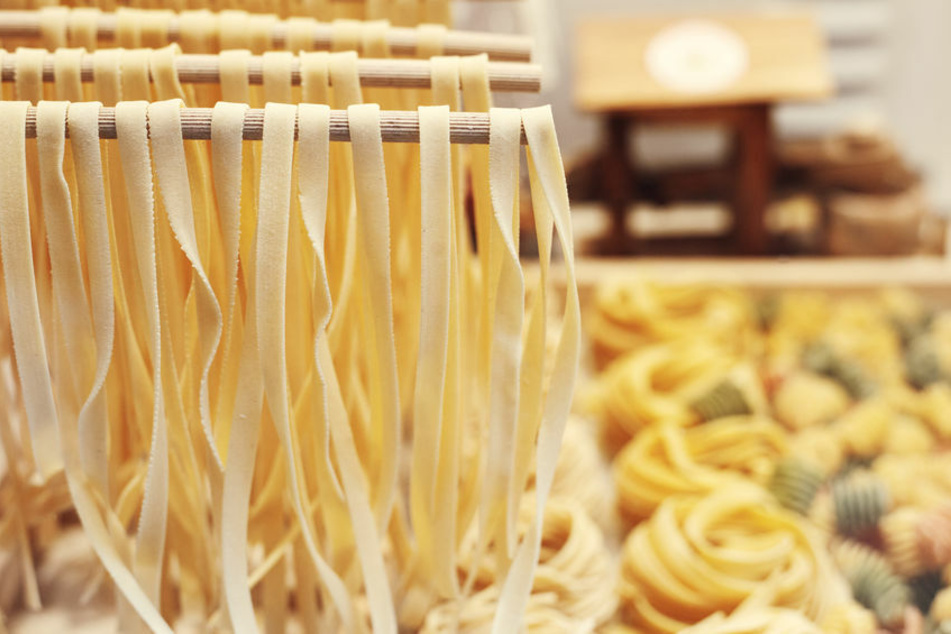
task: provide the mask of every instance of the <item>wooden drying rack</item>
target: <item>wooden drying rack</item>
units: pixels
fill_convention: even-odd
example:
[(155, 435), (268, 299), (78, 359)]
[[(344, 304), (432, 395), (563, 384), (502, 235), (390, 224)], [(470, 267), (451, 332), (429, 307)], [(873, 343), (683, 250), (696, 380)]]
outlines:
[[(484, 113), (450, 112), (449, 116), (450, 130), (450, 142), (454, 144), (488, 144), (490, 133), (490, 114)], [(394, 143), (419, 143), (419, 122), (418, 113), (414, 111), (380, 111), (380, 124), (383, 142)], [(182, 137), (187, 140), (210, 140), (213, 108), (181, 108)], [(247, 140), (262, 140), (265, 109), (248, 109), (244, 116), (243, 138)], [(348, 114), (346, 110), (330, 110), (330, 141), (349, 142), (350, 137)], [(115, 108), (102, 107), (99, 116), (99, 130), (101, 139), (113, 139), (117, 138)], [(26, 138), (36, 138), (36, 107), (30, 106), (27, 111), (26, 122)], [(524, 128), (521, 133), (521, 143), (526, 144)]]
[[(469, 31), (447, 30), (443, 42), (443, 54), (460, 56), (487, 53), (490, 59), (498, 61), (530, 61), (532, 52), (532, 37)], [(0, 38), (37, 38), (42, 35), (39, 11), (1, 10), (0, 15)], [(412, 56), (417, 51), (418, 35), (416, 28), (390, 26), (386, 30), (385, 39), (393, 55)], [(115, 13), (102, 13), (97, 20), (97, 35), (99, 39), (109, 41), (115, 39), (119, 19)], [(317, 22), (314, 27), (313, 40), (315, 50), (330, 50), (333, 39), (333, 25), (328, 22)], [(287, 40), (288, 28), (287, 20), (275, 20), (272, 36), (272, 46), (276, 49), (283, 49)], [(168, 40), (175, 43), (180, 37), (179, 17), (175, 14), (168, 24)]]
[[(427, 88), (431, 85), (431, 66), (429, 60), (401, 59), (358, 59), (357, 66), (361, 86), (368, 87)], [(541, 67), (535, 64), (512, 62), (489, 62), (487, 70), (490, 88), (493, 92), (539, 92), (541, 85)], [(219, 83), (219, 55), (182, 54), (175, 57), (174, 63), (180, 82), (196, 84)], [(262, 56), (249, 56), (247, 60), (249, 84), (261, 84), (263, 79)], [(15, 59), (11, 56), (4, 56), (0, 69), (0, 81), (15, 81)], [(85, 54), (81, 62), (81, 77), (84, 82), (90, 82), (94, 80), (93, 55)], [(43, 82), (54, 82), (54, 54), (49, 54), (43, 62)], [(300, 59), (296, 55), (291, 65), (291, 81), (293, 85), (300, 85)]]

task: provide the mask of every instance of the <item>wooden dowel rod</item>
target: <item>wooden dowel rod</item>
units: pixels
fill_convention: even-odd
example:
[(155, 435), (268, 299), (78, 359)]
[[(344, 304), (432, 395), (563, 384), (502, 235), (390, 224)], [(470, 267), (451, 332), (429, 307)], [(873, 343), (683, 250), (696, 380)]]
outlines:
[[(455, 144), (489, 144), (490, 116), (486, 113), (452, 112), (450, 116), (450, 141)], [(419, 124), (418, 113), (413, 111), (380, 111), (380, 119), (383, 142), (392, 143), (419, 143)], [(187, 140), (211, 140), (211, 120), (213, 108), (182, 108), (181, 115), (183, 138)], [(346, 110), (331, 110), (330, 115), (330, 141), (350, 142), (348, 115)], [(249, 109), (244, 118), (243, 139), (248, 140), (261, 140), (263, 135), (264, 109)], [(103, 107), (99, 115), (100, 139), (116, 139), (115, 108)], [(36, 107), (30, 106), (27, 111), (26, 126), (26, 138), (36, 138)], [(521, 139), (522, 144), (526, 143), (523, 129)]]
[[(359, 59), (357, 65), (361, 86), (369, 87), (430, 88), (431, 68), (429, 60), (397, 59)], [(511, 62), (489, 62), (488, 69), (490, 89), (496, 92), (539, 92), (541, 84), (541, 67), (535, 64)], [(186, 54), (175, 57), (175, 65), (180, 81), (187, 84), (213, 84), (220, 82), (219, 67), (219, 57), (215, 55), (195, 55)], [(262, 60), (261, 56), (251, 56), (248, 60), (248, 77), (251, 84), (261, 84), (263, 79)], [(7, 54), (0, 65), (0, 81), (9, 82), (15, 81), (15, 57)], [(85, 54), (81, 62), (81, 75), (84, 82), (93, 82), (93, 55)], [(54, 82), (54, 59), (51, 53), (43, 62), (43, 82)], [(298, 86), (301, 80), (299, 59), (295, 56), (291, 70), (291, 83)]]
[[(448, 30), (445, 35), (443, 55), (468, 55), (487, 53), (490, 59), (498, 61), (531, 61), (532, 39), (525, 36), (465, 31)], [(36, 38), (41, 35), (39, 11), (0, 10), (0, 38), (11, 37)], [(389, 27), (386, 31), (386, 41), (393, 55), (413, 56), (417, 52), (418, 34), (417, 29), (405, 27)], [(115, 13), (103, 13), (98, 17), (97, 34), (100, 40), (109, 41), (115, 39), (118, 20)], [(334, 30), (331, 23), (319, 22), (314, 25), (313, 41), (316, 50), (330, 50)], [(277, 20), (272, 37), (273, 49), (283, 49), (287, 36), (287, 21)], [(168, 24), (168, 41), (173, 42), (179, 39), (179, 19), (176, 14)]]

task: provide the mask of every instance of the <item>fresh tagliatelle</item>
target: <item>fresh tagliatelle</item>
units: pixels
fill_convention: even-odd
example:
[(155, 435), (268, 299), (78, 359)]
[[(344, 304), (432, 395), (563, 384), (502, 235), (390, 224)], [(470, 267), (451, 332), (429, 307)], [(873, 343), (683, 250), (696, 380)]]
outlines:
[[(0, 242), (7, 307), (2, 321), (3, 367), (13, 376), (2, 398), (11, 415), (0, 427), (9, 475), (0, 484), (0, 499), (39, 487), (35, 503), (0, 513), (0, 548), (14, 543), (29, 570), (33, 545), (7, 537), (72, 503), (99, 559), (122, 597), (119, 628), (168, 631), (183, 620), (241, 632), (282, 631), (294, 620), (309, 631), (386, 632), (465, 617), (481, 596), (492, 595), (486, 627), (498, 633), (519, 631), (541, 601), (553, 622), (602, 622), (613, 612), (611, 568), (598, 526), (578, 508), (548, 506), (550, 492), (567, 490), (557, 465), (579, 356), (580, 322), (566, 184), (549, 109), (492, 109), (488, 148), (459, 148), (449, 142), (449, 105), (420, 107), (420, 146), (411, 150), (383, 146), (378, 105), (349, 105), (350, 144), (330, 143), (330, 106), (267, 103), (261, 143), (242, 141), (245, 105), (221, 102), (213, 110), (211, 143), (182, 140), (182, 91), (172, 71), (173, 48), (158, 55), (98, 56), (93, 93), (105, 102), (136, 95), (116, 104), (116, 141), (99, 140), (99, 103), (37, 102), (37, 141), (25, 139), (27, 101), (1, 102), (0, 135), (5, 141)], [(520, 135), (528, 138), (529, 178), (543, 278), (526, 310), (518, 241)], [(445, 59), (435, 64), (433, 98), (459, 104), (459, 88), (471, 107), (489, 106), (483, 59)], [(325, 56), (305, 59), (303, 91), (328, 94), (328, 77), (350, 58)], [(548, 311), (554, 238), (558, 239), (568, 280), (557, 332)], [(288, 96), (287, 57), (267, 58), (264, 97)], [(467, 170), (470, 162), (481, 245), (471, 244), (462, 203)], [(24, 72), (16, 88), (21, 99), (41, 99), (34, 74)], [(333, 83), (334, 99), (353, 100), (358, 85)], [(57, 93), (76, 92), (75, 73), (65, 72)], [(31, 603), (39, 605), (35, 580), (27, 582)]]

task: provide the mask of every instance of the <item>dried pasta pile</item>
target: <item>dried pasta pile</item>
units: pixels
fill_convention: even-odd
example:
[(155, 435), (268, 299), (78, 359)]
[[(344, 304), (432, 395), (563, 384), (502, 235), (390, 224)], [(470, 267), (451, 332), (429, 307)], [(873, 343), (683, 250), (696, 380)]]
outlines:
[(596, 361), (606, 365), (584, 400), (600, 423), (604, 448), (612, 456), (619, 514), (627, 532), (621, 556), (618, 621), (611, 632), (942, 632), (951, 625), (951, 475), (945, 463), (951, 432), (951, 320), (948, 313), (935, 313), (911, 294), (888, 290), (869, 298), (833, 299), (822, 294), (799, 292), (755, 299), (736, 290), (700, 285), (674, 286), (640, 281), (602, 285), (587, 321)]

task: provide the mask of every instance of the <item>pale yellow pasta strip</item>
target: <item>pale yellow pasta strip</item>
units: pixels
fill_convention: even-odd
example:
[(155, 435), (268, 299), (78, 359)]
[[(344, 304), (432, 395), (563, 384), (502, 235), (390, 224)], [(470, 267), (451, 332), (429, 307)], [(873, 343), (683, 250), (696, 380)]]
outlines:
[(285, 39), (285, 49), (296, 54), (306, 51), (310, 51), (314, 49), (314, 45), (315, 32), (318, 25), (316, 20), (311, 17), (289, 17), (285, 22), (287, 31)]
[(300, 53), (300, 66), (302, 97), (302, 103), (321, 104), (330, 104), (330, 76), (329, 63), (330, 53), (323, 51), (317, 52)]
[(50, 51), (54, 51), (67, 46), (67, 22), (70, 9), (63, 7), (44, 7), (39, 10), (40, 35), (43, 47)]
[(119, 68), (120, 58), (125, 51), (119, 49), (104, 49), (93, 52), (94, 90), (94, 99), (101, 102), (105, 107), (113, 107), (121, 98), (121, 81)]
[(0, 145), (6, 150), (0, 153), (0, 244), (10, 322), (23, 400), (29, 421), (31, 447), (41, 475), (45, 480), (63, 467), (57, 418), (40, 315), (34, 271), (27, 191), (25, 124), (27, 102), (0, 102)]
[(521, 366), (521, 338), (524, 309), (524, 282), (513, 232), (513, 215), (518, 216), (518, 190), (520, 147), (520, 121), (518, 111), (511, 109), (492, 109), (490, 115), (489, 166), (494, 224), (492, 230), (503, 249), (497, 283), (497, 299), (494, 306), (488, 412), (488, 436), (486, 450), (486, 470), (483, 484), (480, 517), (480, 534), (484, 540), (491, 534), (495, 541), (499, 567), (506, 567), (515, 547), (514, 519), (508, 516), (507, 504), (509, 484), (514, 472), (514, 444), (519, 402)]
[(120, 7), (115, 11), (116, 19), (116, 26), (115, 37), (116, 47), (134, 49), (142, 47), (141, 29), (143, 23), (147, 16), (142, 10), (125, 7)]
[(417, 545), (421, 552), (424, 569), (423, 574), (431, 574), (438, 562), (435, 558), (436, 540), (452, 539), (449, 535), (435, 534), (434, 525), (436, 485), (439, 480), (439, 459), (442, 427), (457, 421), (443, 421), (444, 401), (449, 339), (452, 238), (452, 200), (448, 106), (421, 107), (419, 111), (420, 129), (420, 153), (422, 200), (421, 219), (423, 234), (421, 241), (421, 313), (419, 323), (419, 347), (413, 410), (413, 435), (411, 471), (410, 508)]
[(67, 29), (69, 46), (84, 48), (88, 51), (95, 51), (98, 47), (98, 22), (101, 12), (99, 8), (74, 8), (69, 12)]
[[(225, 276), (227, 281), (225, 321), (224, 326), (225, 337), (224, 346), (225, 356), (221, 372), (233, 374), (236, 382), (238, 374), (230, 369), (239, 365), (240, 349), (236, 350), (238, 357), (233, 356), (232, 343), (235, 339), (236, 319), (242, 319), (236, 312), (239, 308), (236, 304), (237, 298), (241, 226), (243, 165), (242, 150), (244, 116), (248, 108), (247, 104), (221, 102), (215, 106), (212, 117), (211, 148), (212, 167), (216, 198), (221, 227), (223, 247), (225, 258)], [(215, 435), (219, 451), (226, 462), (228, 436), (225, 432), (231, 419), (233, 393), (223, 388), (221, 399), (229, 402), (216, 408), (216, 422)]]
[(262, 57), (263, 87), (265, 97), (268, 102), (287, 104), (293, 103), (291, 84), (291, 71), (294, 55), (289, 51), (266, 51)]
[(207, 9), (183, 11), (179, 16), (178, 25), (179, 32), (178, 40), (183, 50), (196, 54), (207, 54), (217, 52), (217, 22), (214, 15)]
[(181, 248), (191, 264), (196, 284), (196, 296), (199, 324), (201, 381), (200, 386), (199, 403), (202, 426), (212, 457), (219, 472), (224, 469), (216, 446), (212, 429), (208, 388), (208, 374), (221, 337), (222, 325), (222, 316), (220, 308), (199, 256), (193, 208), (181, 128), (180, 110), (183, 105), (181, 100), (168, 100), (152, 104), (149, 109), (149, 122), (157, 180), (171, 228)]
[(374, 409), (377, 420), (373, 427), (382, 451), (375, 493), (375, 512), (379, 530), (388, 525), (396, 494), (401, 427), (394, 329), (389, 234), (390, 221), (378, 104), (362, 104), (348, 107), (354, 163), (359, 166), (354, 175), (356, 189), (357, 227), (362, 265), (373, 317), (371, 340), (366, 342), (370, 357), (370, 371), (378, 376), (370, 382), (377, 392), (374, 396), (378, 404)]
[(117, 106), (116, 115), (118, 145), (125, 175), (126, 193), (138, 269), (146, 301), (153, 386), (152, 427), (152, 446), (140, 521), (139, 546), (136, 552), (136, 570), (141, 575), (151, 573), (157, 580), (143, 583), (154, 604), (158, 606), (167, 520), (168, 492), (168, 433), (165, 419), (162, 371), (162, 340), (154, 226), (155, 216), (151, 159), (148, 146), (147, 103), (141, 102), (123, 102)]
[(221, 51), (251, 48), (249, 27), (250, 17), (248, 13), (244, 11), (226, 10), (218, 14), (219, 41)]
[[(62, 168), (65, 155), (65, 139), (62, 127), (66, 119), (67, 104), (63, 102), (41, 102), (37, 112), (37, 143), (40, 182), (43, 194), (42, 206), (51, 262), (52, 287), (58, 310), (64, 345), (69, 363), (68, 372), (72, 377), (72, 388), (78, 403), (84, 401), (94, 374), (95, 349), (92, 323), (84, 283), (69, 188)], [(61, 378), (58, 390), (63, 390), (65, 381)], [(100, 477), (99, 484), (104, 484), (108, 479)]]
[[(302, 103), (298, 108), (299, 130), (299, 146), (298, 167), (302, 218), (318, 262), (318, 302), (316, 306), (317, 333), (314, 350), (322, 410), (316, 413), (328, 422), (341, 473), (358, 553), (361, 563), (374, 632), (397, 632), (396, 618), (378, 533), (375, 526), (364, 477), (340, 396), (333, 364), (329, 358), (326, 333), (332, 310), (331, 296), (327, 280), (324, 246), (329, 185), (330, 147), (329, 107)], [(329, 461), (329, 454), (325, 454), (325, 460)]]
[(351, 105), (362, 103), (362, 93), (360, 87), (357, 65), (358, 57), (356, 52), (351, 50), (330, 54), (329, 59), (329, 70), (331, 86), (333, 86), (335, 106), (345, 108)]
[[(254, 289), (253, 284), (249, 289), (245, 304), (246, 309), (244, 336), (239, 362), (240, 366), (233, 417), (230, 433), (222, 496), (221, 553), (225, 598), (231, 623), (236, 632), (257, 632), (256, 621), (249, 588), (247, 557), (249, 499), (251, 492), (263, 405), (263, 388), (258, 351)], [(248, 106), (234, 104), (216, 108), (213, 114), (213, 164), (232, 167), (245, 163), (242, 158), (243, 112)], [(229, 179), (229, 195), (220, 195), (223, 200), (233, 200), (233, 196), (248, 197), (251, 193), (242, 191), (242, 180), (235, 183)], [(247, 258), (241, 258), (241, 268), (245, 277), (254, 274), (253, 249)]]
[(249, 47), (253, 54), (260, 55), (273, 49), (274, 32), (277, 21), (277, 17), (273, 15), (261, 14), (252, 14), (247, 24), (249, 44)]
[(250, 103), (250, 89), (247, 63), (251, 54), (249, 50), (243, 49), (221, 51), (219, 55), (219, 68), (222, 98), (223, 101), (234, 103)]
[[(322, 580), (338, 601), (338, 607), (345, 610), (349, 606), (333, 593), (344, 592), (342, 583), (318, 551), (313, 527), (304, 510), (299, 474), (299, 457), (292, 442), (289, 406), (289, 390), (287, 382), (285, 318), (287, 251), (296, 109), (293, 105), (271, 103), (266, 106), (262, 150), (256, 260), (256, 318), (258, 333), (258, 347), (265, 393), (278, 436), (284, 449), (292, 500), (305, 543)], [(345, 620), (350, 616), (344, 611)]]
[(426, 59), (444, 54), (445, 42), (447, 31), (446, 27), (440, 24), (421, 24), (416, 27), (417, 39), (417, 47), (416, 58)]
[(91, 298), (96, 350), (96, 369), (90, 392), (79, 415), (78, 424), (82, 465), (104, 498), (108, 499), (108, 466), (107, 451), (108, 421), (105, 395), (102, 391), (112, 359), (115, 331), (115, 322), (112, 269), (109, 248), (109, 230), (102, 176), (102, 163), (99, 145), (98, 116), (100, 103), (70, 105), (68, 116), (71, 135), (71, 145), (74, 163), (83, 167), (77, 171), (78, 203), (85, 245), (86, 263)]
[[(531, 156), (530, 169), (535, 172), (537, 185), (542, 187), (563, 254), (566, 278), (566, 294), (562, 328), (544, 403), (537, 444), (536, 489), (536, 513), (533, 525), (520, 546), (503, 587), (493, 625), (494, 633), (517, 631), (529, 596), (541, 544), (543, 512), (553, 481), (555, 469), (576, 380), (580, 350), (580, 308), (575, 274), (572, 230), (566, 182), (550, 106), (522, 110), (522, 120)], [(540, 241), (551, 237), (538, 235)]]
[(71, 101), (84, 101), (81, 72), (81, 65), (82, 57), (85, 53), (85, 49), (70, 49), (62, 48), (55, 51), (54, 56), (54, 91), (58, 100)]
[(169, 42), (169, 29), (174, 13), (169, 10), (154, 10), (148, 12), (147, 18), (142, 21), (141, 28), (141, 46), (148, 48), (160, 48), (166, 46)]
[(356, 20), (341, 19), (332, 21), (331, 51), (358, 51), (360, 47), (362, 39), (362, 22)]
[(149, 70), (151, 51), (145, 49), (125, 50), (119, 58), (120, 69), (119, 74), (122, 98), (124, 100), (135, 100), (150, 99), (152, 94)]
[(390, 52), (388, 43), (386, 39), (386, 34), (390, 27), (389, 22), (385, 20), (363, 21), (361, 38), (362, 38), (360, 49), (362, 57), (369, 58), (386, 58), (390, 57)]
[(43, 62), (47, 54), (46, 49), (18, 48), (15, 55), (15, 94), (17, 100), (29, 101), (34, 104), (42, 100), (44, 94), (42, 72)]

